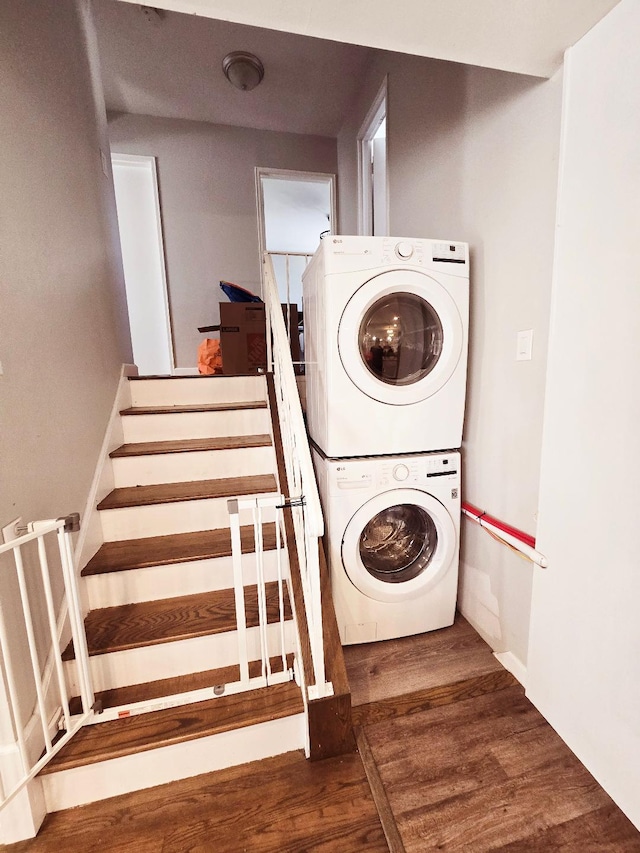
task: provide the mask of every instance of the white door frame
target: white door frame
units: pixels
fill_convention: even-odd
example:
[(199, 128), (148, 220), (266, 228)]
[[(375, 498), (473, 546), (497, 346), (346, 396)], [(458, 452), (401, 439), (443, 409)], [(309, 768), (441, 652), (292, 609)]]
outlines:
[[(149, 172), (152, 182), (153, 201), (156, 227), (154, 237), (157, 242), (153, 249), (157, 257), (161, 291), (160, 295), (163, 318), (162, 330), (164, 341), (165, 354), (168, 358), (170, 373), (174, 375), (177, 371), (175, 365), (175, 356), (172, 333), (170, 307), (168, 293), (162, 223), (158, 185), (156, 157), (148, 155), (137, 155), (112, 152), (111, 157), (113, 167), (135, 165), (145, 169)], [(126, 284), (126, 269), (125, 271), (125, 286)]]
[(335, 227), (337, 220), (336, 195), (336, 174), (328, 173), (314, 172), (256, 167), (255, 172), (257, 213), (258, 217), (258, 234), (260, 267), (262, 271), (262, 260), (266, 247), (266, 235), (264, 211), (264, 197), (262, 187), (262, 178), (276, 178), (282, 180), (305, 181), (323, 183), (328, 183), (330, 190), (330, 220), (329, 227), (332, 233), (335, 233)]
[[(358, 175), (358, 235), (373, 235), (373, 199), (372, 194), (373, 184), (371, 170), (371, 149), (372, 141), (382, 122), (387, 116), (388, 78), (386, 75), (382, 84), (364, 120), (357, 137)], [(385, 220), (385, 233), (389, 232), (387, 163), (389, 159), (385, 149)]]

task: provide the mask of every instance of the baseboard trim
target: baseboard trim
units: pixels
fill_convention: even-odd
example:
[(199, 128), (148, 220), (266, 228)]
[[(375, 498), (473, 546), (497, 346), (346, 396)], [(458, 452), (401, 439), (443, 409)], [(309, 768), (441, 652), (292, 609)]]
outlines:
[[(124, 442), (119, 412), (131, 404), (131, 394), (128, 381), (128, 377), (137, 375), (139, 369), (134, 365), (123, 364), (109, 419), (107, 423), (102, 444), (82, 517), (81, 529), (75, 546), (74, 555), (76, 570), (79, 572), (98, 549), (104, 540), (99, 515), (96, 508), (99, 501), (114, 488), (113, 474), (109, 452)], [(88, 604), (85, 599), (82, 602), (84, 615), (88, 610)]]
[(498, 662), (518, 680), (523, 687), (527, 688), (527, 668), (519, 658), (511, 652), (494, 652), (494, 656)]

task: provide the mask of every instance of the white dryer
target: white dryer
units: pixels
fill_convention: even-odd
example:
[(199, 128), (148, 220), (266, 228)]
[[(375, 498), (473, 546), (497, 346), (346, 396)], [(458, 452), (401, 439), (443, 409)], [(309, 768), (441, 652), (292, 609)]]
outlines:
[(310, 436), (328, 457), (338, 457), (419, 452), (461, 447), (466, 387), (469, 299), (468, 247), (467, 243), (379, 237), (326, 236), (303, 275), (307, 412)]
[(332, 592), (341, 640), (346, 645), (408, 636), (450, 626), (454, 620), (457, 593), (460, 517), (460, 454), (455, 452), (387, 457), (328, 459), (314, 449), (313, 456), (325, 518)]

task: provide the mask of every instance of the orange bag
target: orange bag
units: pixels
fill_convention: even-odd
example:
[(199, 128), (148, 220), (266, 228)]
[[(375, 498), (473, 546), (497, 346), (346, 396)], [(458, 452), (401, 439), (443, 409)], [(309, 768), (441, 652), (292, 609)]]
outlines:
[(216, 339), (204, 339), (198, 347), (198, 369), (199, 373), (205, 375), (222, 374), (222, 356), (220, 344), (220, 340)]

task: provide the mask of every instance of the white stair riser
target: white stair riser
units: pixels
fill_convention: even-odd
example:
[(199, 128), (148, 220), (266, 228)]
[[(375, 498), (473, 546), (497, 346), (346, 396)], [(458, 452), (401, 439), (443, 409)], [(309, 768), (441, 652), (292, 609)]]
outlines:
[(122, 420), (124, 439), (126, 443), (217, 437), (270, 433), (271, 429), (268, 408), (252, 408), (211, 412), (172, 413), (141, 415), (122, 415)]
[(57, 811), (178, 780), (304, 748), (305, 744), (305, 714), (298, 714), (170, 746), (47, 775), (42, 778), (47, 812)]
[(135, 380), (130, 382), (132, 405), (136, 407), (217, 403), (251, 402), (259, 400), (266, 400), (266, 380), (264, 376), (238, 376), (231, 377), (191, 378), (173, 379)]
[[(106, 510), (100, 512), (104, 541), (120, 541), (120, 540), (198, 531), (229, 526), (227, 498), (212, 498)], [(274, 520), (274, 510), (264, 509), (263, 520), (269, 522)], [(255, 495), (258, 497), (271, 495)]]
[[(90, 610), (106, 607), (162, 599), (229, 588), (233, 586), (233, 569), (231, 556), (212, 559), (200, 560), (89, 576), (84, 579)], [(273, 550), (264, 552), (264, 575), (266, 581), (278, 580), (277, 552)], [(243, 555), (243, 577), (246, 585), (256, 584), (256, 558), (254, 553)], [(288, 573), (286, 554), (281, 552), (282, 573), (285, 579)]]
[(272, 446), (178, 453), (172, 453), (113, 458), (114, 483), (116, 488), (132, 486), (253, 475), (273, 472), (275, 468), (275, 455)]
[[(159, 680), (232, 665), (238, 662), (238, 643), (237, 632), (233, 631), (104, 654), (91, 656), (89, 660), (95, 691)], [(280, 630), (279, 622), (267, 626), (269, 656), (281, 655)], [(255, 627), (247, 630), (247, 639), (249, 660), (261, 659), (259, 629)], [(67, 684), (72, 695), (78, 695), (79, 691), (75, 661), (65, 663)], [(293, 622), (285, 622), (285, 652), (295, 651), (295, 631)]]

